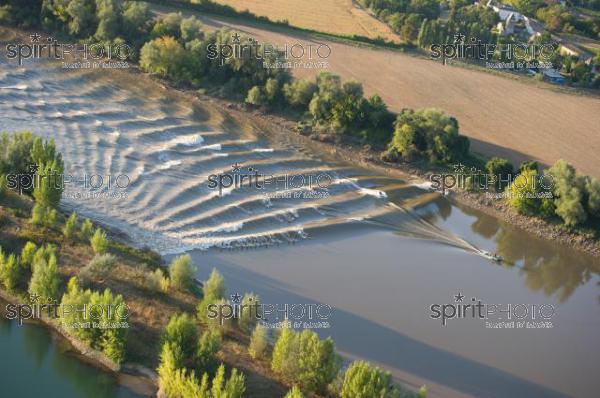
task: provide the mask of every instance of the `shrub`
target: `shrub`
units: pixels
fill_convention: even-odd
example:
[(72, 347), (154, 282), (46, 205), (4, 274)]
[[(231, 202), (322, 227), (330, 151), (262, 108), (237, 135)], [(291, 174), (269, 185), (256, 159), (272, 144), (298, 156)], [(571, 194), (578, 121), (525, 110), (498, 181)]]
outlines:
[(175, 258), (171, 263), (169, 269), (171, 285), (179, 289), (184, 290), (188, 290), (192, 288), (194, 284), (194, 274), (195, 272), (190, 255), (182, 255)]
[(116, 264), (116, 257), (110, 254), (103, 254), (99, 255), (97, 254), (86, 266), (82, 268), (79, 274), (80, 278), (88, 282), (93, 279), (102, 279), (107, 277), (115, 266)]
[(496, 157), (494, 157), (486, 162), (485, 169), (488, 175), (493, 177), (495, 182), (494, 186), (497, 191), (501, 191), (507, 186), (509, 182), (512, 177), (514, 170), (513, 165), (505, 159)]
[(274, 347), (271, 365), (273, 371), (299, 384), (311, 392), (322, 393), (326, 391), (327, 387), (335, 378), (341, 366), (341, 361), (335, 350), (332, 338), (320, 340), (317, 334), (313, 331), (306, 329), (299, 333), (284, 327)]
[(216, 355), (220, 348), (221, 344), (221, 337), (219, 333), (207, 329), (202, 335), (198, 343), (198, 348), (196, 360), (198, 370), (204, 372), (212, 373), (216, 370), (218, 363)]
[(176, 314), (171, 317), (162, 337), (162, 342), (174, 344), (180, 348), (184, 359), (186, 360), (195, 357), (198, 340), (198, 331), (195, 322), (187, 314), (183, 313), (181, 314)]
[(54, 209), (48, 208), (38, 204), (33, 206), (30, 222), (34, 225), (38, 227), (52, 228), (56, 225), (57, 217), (57, 211)]
[(299, 388), (295, 385), (288, 391), (288, 392), (284, 398), (304, 398), (304, 396)]
[[(68, 284), (67, 291), (63, 296), (61, 304), (73, 308), (86, 308), (85, 313), (74, 311), (64, 314), (62, 320), (63, 326), (76, 336), (88, 344), (93, 348), (102, 350), (113, 360), (118, 363), (122, 362), (125, 357), (128, 328), (123, 327), (113, 328), (76, 328), (72, 326), (77, 323), (87, 322), (91, 319), (107, 324), (114, 324), (128, 320), (128, 308), (121, 295), (114, 296), (109, 289), (105, 289), (103, 293), (81, 289), (77, 277), (72, 277)], [(103, 311), (99, 320), (97, 308), (111, 308), (111, 311)]]
[(94, 232), (93, 227), (92, 221), (90, 219), (86, 219), (81, 225), (80, 234), (81, 239), (86, 240), (90, 240), (92, 237)]
[(378, 367), (372, 367), (367, 362), (361, 361), (354, 361), (346, 371), (340, 396), (342, 398), (380, 397), (384, 398), (391, 383), (391, 377), (390, 373), (381, 371)]
[(72, 212), (68, 219), (66, 221), (62, 232), (65, 238), (70, 239), (75, 236), (76, 230), (77, 232), (77, 227), (78, 221), (76, 212)]
[(260, 315), (259, 311), (259, 305), (260, 303), (259, 298), (256, 294), (252, 293), (245, 294), (241, 303), (239, 317), (238, 321), (238, 325), (241, 331), (248, 334), (253, 331), (257, 323), (258, 319)]
[(245, 390), (245, 380), (244, 375), (239, 372), (234, 367), (228, 380), (226, 382), (224, 377), (225, 369), (223, 364), (218, 369), (216, 374), (212, 382), (211, 392), (212, 394), (212, 398), (241, 398)]
[(47, 261), (45, 258), (37, 258), (32, 265), (32, 274), (28, 291), (30, 294), (34, 294), (46, 301), (51, 300), (57, 300), (58, 298), (57, 294), (60, 281), (57, 264), (56, 256), (52, 253)]
[(165, 277), (162, 270), (159, 267), (152, 272), (152, 271), (144, 273), (144, 286), (148, 289), (155, 292), (161, 292), (166, 293), (168, 290), (170, 282), (168, 277)]
[(14, 290), (19, 282), (21, 275), (19, 261), (17, 257), (13, 253), (7, 256), (3, 253), (0, 247), (0, 281), (5, 288), (9, 290)]
[(266, 328), (258, 323), (255, 328), (252, 334), (249, 345), (248, 349), (250, 356), (254, 359), (263, 358), (267, 355), (268, 341), (268, 333)]
[(587, 206), (589, 214), (596, 217), (600, 217), (600, 180), (593, 178), (588, 178), (586, 182), (585, 189), (587, 196)]
[(20, 260), (21, 264), (24, 268), (31, 268), (34, 258), (35, 255), (38, 249), (34, 242), (27, 242), (23, 248), (21, 252)]
[(509, 195), (508, 204), (522, 214), (533, 215), (539, 214), (540, 210), (541, 202), (535, 195), (540, 192), (540, 186), (536, 182), (537, 176), (537, 172), (529, 169), (525, 169), (514, 180), (508, 189)]
[(434, 108), (426, 108), (417, 111), (406, 109), (399, 114), (395, 123), (395, 132), (389, 148), (395, 151), (406, 160), (410, 160), (415, 156), (422, 156), (434, 163), (448, 164), (466, 158), (469, 154), (469, 142), (467, 138), (459, 135), (459, 129), (457, 120)]
[(573, 166), (562, 160), (558, 160), (551, 168), (546, 171), (548, 175), (552, 176), (554, 183), (554, 187), (553, 192), (555, 196), (554, 203), (556, 207), (556, 214), (559, 215), (567, 226), (574, 226), (585, 221), (587, 217), (585, 210), (582, 204), (584, 185), (584, 181), (582, 177), (578, 176)]
[(291, 106), (303, 109), (307, 107), (317, 89), (317, 87), (315, 83), (302, 79), (296, 79), (289, 83), (284, 84), (282, 91), (285, 99)]
[(225, 294), (225, 287), (224, 280), (220, 273), (214, 267), (208, 279), (204, 282), (203, 287), (203, 294), (205, 298), (218, 299), (222, 299)]
[(97, 228), (94, 233), (94, 234), (90, 240), (91, 246), (95, 254), (103, 254), (107, 252), (108, 246), (108, 239), (106, 234), (101, 228)]
[(267, 99), (264, 93), (262, 88), (258, 86), (253, 86), (248, 92), (247, 96), (245, 100), (246, 103), (257, 106), (262, 106), (266, 104), (267, 103)]
[(191, 77), (185, 67), (188, 60), (188, 54), (180, 43), (174, 38), (170, 36), (164, 36), (145, 43), (140, 52), (140, 64), (141, 68), (148, 72), (157, 74), (163, 77), (167, 77), (179, 82), (191, 79)]

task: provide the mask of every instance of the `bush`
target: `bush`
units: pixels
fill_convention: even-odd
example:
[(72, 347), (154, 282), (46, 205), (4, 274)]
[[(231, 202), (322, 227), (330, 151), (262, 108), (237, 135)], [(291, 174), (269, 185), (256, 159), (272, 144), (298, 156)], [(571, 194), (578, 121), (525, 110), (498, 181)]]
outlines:
[(43, 205), (35, 204), (32, 210), (30, 222), (34, 225), (38, 227), (42, 227), (50, 229), (56, 225), (57, 219), (57, 211), (54, 209), (42, 206)]
[(304, 396), (299, 388), (295, 385), (289, 391), (284, 398), (304, 398)]
[(90, 240), (91, 246), (95, 254), (103, 254), (107, 252), (108, 246), (108, 239), (106, 234), (101, 228), (97, 228), (94, 234)]
[(178, 82), (190, 80), (191, 77), (185, 67), (188, 60), (188, 54), (181, 44), (174, 38), (170, 36), (165, 36), (145, 43), (140, 52), (140, 67), (144, 70), (148, 72), (172, 79)]
[(548, 175), (552, 176), (554, 183), (554, 204), (556, 207), (556, 214), (559, 215), (567, 226), (575, 226), (585, 221), (587, 217), (585, 210), (582, 203), (584, 187), (584, 181), (582, 177), (577, 174), (573, 166), (562, 160), (558, 160), (551, 168), (546, 171)]
[(169, 278), (164, 276), (163, 272), (159, 267), (153, 271), (147, 272), (144, 275), (144, 286), (149, 290), (156, 292), (160, 292), (167, 293), (170, 283)]
[(595, 217), (600, 217), (600, 180), (589, 177), (586, 182), (585, 189), (587, 196), (587, 206), (589, 214)]
[(247, 96), (245, 100), (246, 103), (257, 106), (261, 106), (266, 105), (267, 101), (267, 100), (262, 88), (258, 86), (253, 86), (248, 92)]
[(432, 108), (426, 108), (416, 111), (405, 109), (398, 115), (395, 125), (395, 132), (389, 148), (397, 153), (404, 159), (410, 161), (415, 156), (423, 156), (433, 163), (449, 164), (468, 157), (469, 153), (469, 143), (468, 138), (459, 135), (458, 121), (439, 110)]
[(157, 370), (158, 374), (160, 391), (159, 395), (169, 398), (194, 397), (195, 398), (241, 398), (245, 391), (245, 383), (244, 376), (234, 368), (230, 375), (229, 379), (225, 380), (225, 369), (224, 365), (220, 365), (209, 389), (208, 374), (205, 372), (200, 380), (197, 379), (194, 371), (189, 372), (182, 365), (181, 352), (177, 344), (165, 343), (162, 347), (159, 366)]
[(79, 274), (80, 278), (88, 282), (94, 279), (101, 279), (105, 278), (109, 275), (116, 264), (116, 257), (110, 254), (103, 254), (99, 255), (97, 254), (86, 266), (82, 268)]
[(529, 169), (525, 169), (515, 178), (513, 182), (508, 188), (509, 196), (508, 201), (509, 205), (518, 211), (519, 213), (529, 215), (535, 215), (540, 214), (541, 204), (541, 200), (535, 196), (541, 192), (540, 187), (536, 180), (538, 179), (537, 172)]
[(17, 286), (20, 280), (21, 276), (21, 269), (18, 258), (13, 254), (6, 256), (0, 247), (0, 282), (6, 289), (10, 290), (14, 290)]
[(315, 83), (302, 79), (295, 79), (290, 83), (284, 84), (282, 91), (285, 99), (291, 106), (302, 109), (306, 109), (317, 89), (317, 87)]
[(513, 165), (507, 160), (502, 158), (494, 157), (486, 162), (485, 169), (487, 174), (493, 178), (495, 183), (494, 186), (497, 191), (502, 191), (509, 183), (511, 181), (514, 170)]
[(31, 267), (33, 263), (34, 257), (38, 249), (34, 242), (27, 242), (23, 248), (21, 252), (20, 260), (21, 264), (24, 268), (31, 268)]
[(81, 239), (86, 240), (90, 240), (92, 237), (94, 232), (93, 227), (92, 221), (90, 219), (86, 219), (81, 226), (80, 233), (80, 235)]
[[(108, 324), (114, 324), (127, 321), (129, 313), (128, 308), (121, 295), (114, 296), (109, 289), (105, 289), (103, 293), (88, 290), (82, 290), (76, 277), (72, 277), (68, 284), (67, 291), (63, 296), (61, 303), (64, 307), (71, 306), (70, 308), (86, 308), (85, 312), (75, 311), (64, 314), (62, 320), (63, 327), (88, 344), (93, 348), (101, 350), (110, 358), (117, 363), (121, 363), (125, 357), (128, 328), (123, 327), (113, 328), (75, 328), (74, 324), (87, 322), (91, 320)], [(103, 311), (99, 320), (97, 308), (111, 308), (111, 311)]]
[(192, 289), (194, 285), (194, 278), (195, 270), (192, 264), (192, 260), (189, 254), (187, 255), (182, 255), (175, 258), (170, 265), (169, 270), (171, 285), (177, 289), (186, 290)]
[(214, 267), (208, 279), (203, 283), (203, 292), (204, 298), (217, 299), (222, 299), (225, 294), (225, 287), (224, 280), (220, 273)]
[(68, 219), (66, 220), (65, 225), (62, 232), (65, 238), (70, 239), (74, 237), (77, 230), (78, 225), (78, 221), (76, 212), (72, 212)]
[(58, 289), (60, 281), (57, 264), (56, 256), (52, 253), (48, 260), (41, 258), (37, 258), (32, 265), (32, 274), (29, 286), (28, 293), (37, 295), (45, 301), (58, 300)]
[(367, 362), (361, 361), (354, 361), (346, 371), (340, 396), (342, 398), (385, 397), (391, 383), (391, 376), (389, 372), (383, 372), (377, 367), (372, 367)]
[(287, 328), (283, 328), (273, 350), (271, 366), (273, 371), (299, 384), (311, 392), (324, 393), (329, 385), (335, 378), (341, 366), (341, 360), (335, 350), (332, 338), (320, 340), (317, 334), (313, 331), (306, 329), (299, 333)]
[(199, 339), (196, 361), (198, 371), (210, 373), (211, 374), (217, 369), (218, 363), (216, 355), (220, 348), (221, 344), (221, 337), (219, 333), (210, 330), (206, 330)]
[(162, 337), (162, 342), (174, 344), (180, 348), (184, 360), (185, 360), (195, 357), (198, 340), (198, 332), (197, 327), (193, 319), (183, 312), (182, 314), (176, 314), (171, 317)]
[(263, 358), (267, 355), (268, 341), (268, 333), (266, 328), (258, 323), (255, 328), (252, 334), (249, 345), (248, 349), (249, 355), (254, 359)]

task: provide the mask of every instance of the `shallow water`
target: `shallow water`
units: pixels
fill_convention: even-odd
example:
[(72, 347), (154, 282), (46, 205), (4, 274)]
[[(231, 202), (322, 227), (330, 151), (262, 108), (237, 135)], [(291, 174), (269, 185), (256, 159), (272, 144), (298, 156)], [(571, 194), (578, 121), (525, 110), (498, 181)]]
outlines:
[[(1, 397), (36, 397), (77, 398), (81, 397), (92, 398), (132, 398), (141, 396), (119, 384), (117, 377), (112, 373), (103, 371), (96, 367), (85, 363), (70, 350), (68, 344), (61, 338), (53, 334), (42, 325), (27, 323), (20, 325), (15, 321), (9, 321), (0, 316), (0, 351), (2, 355), (0, 362), (0, 382), (2, 386)], [(3, 308), (5, 303), (0, 300), (0, 304)]]
[[(76, 176), (126, 174), (130, 180), (125, 199), (84, 199), (75, 197), (82, 187), (70, 183), (65, 192), (65, 207), (127, 232), (137, 244), (149, 246), (165, 254), (191, 251), (199, 267), (199, 277), (205, 278), (214, 265), (225, 275), (229, 293), (255, 291), (267, 303), (322, 303), (334, 306), (330, 329), (319, 330), (324, 336), (331, 334), (346, 358), (361, 357), (385, 366), (398, 378), (412, 385), (428, 384), (431, 396), (540, 397), (564, 396), (593, 397), (600, 388), (600, 380), (594, 377), (600, 361), (599, 262), (561, 246), (533, 237), (484, 214), (457, 206), (403, 180), (386, 178), (342, 164), (326, 161), (305, 149), (225, 131), (226, 120), (208, 120), (208, 114), (162, 89), (117, 73), (61, 70), (54, 65), (36, 63), (20, 69), (0, 63), (0, 128), (9, 131), (28, 129), (56, 140), (65, 160), (66, 172)], [(430, 305), (452, 303), (458, 293), (495, 304), (551, 304), (557, 306), (552, 329), (487, 329), (480, 319), (451, 319), (446, 326), (431, 318)], [(223, 190), (221, 195), (207, 187), (208, 175), (230, 172), (235, 165), (279, 176), (327, 173), (332, 182), (326, 198), (265, 198), (265, 193), (276, 193), (272, 186), (263, 190), (247, 187)], [(476, 254), (479, 248), (499, 253), (506, 261), (502, 264), (493, 263)], [(302, 187), (287, 190), (304, 194), (313, 190)]]

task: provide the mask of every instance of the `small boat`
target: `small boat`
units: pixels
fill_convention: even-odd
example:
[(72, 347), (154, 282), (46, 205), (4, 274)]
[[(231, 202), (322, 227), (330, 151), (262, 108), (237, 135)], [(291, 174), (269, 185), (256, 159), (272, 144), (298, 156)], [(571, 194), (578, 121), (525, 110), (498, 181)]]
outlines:
[(481, 255), (490, 260), (496, 262), (502, 262), (503, 258), (495, 253), (492, 253), (488, 251), (483, 250), (479, 252), (481, 253)]

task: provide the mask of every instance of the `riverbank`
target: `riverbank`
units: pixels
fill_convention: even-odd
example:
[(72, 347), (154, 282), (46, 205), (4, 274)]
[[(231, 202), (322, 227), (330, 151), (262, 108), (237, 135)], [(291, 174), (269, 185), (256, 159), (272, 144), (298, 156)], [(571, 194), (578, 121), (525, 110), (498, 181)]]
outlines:
[[(38, 320), (45, 326), (56, 332), (72, 346), (85, 362), (114, 373), (129, 388), (145, 396), (155, 396), (158, 389), (157, 377), (154, 371), (158, 366), (162, 334), (172, 315), (185, 312), (194, 319), (199, 298), (198, 293), (169, 288), (168, 292), (158, 292), (149, 288), (145, 282), (147, 273), (159, 268), (168, 274), (160, 256), (147, 249), (137, 249), (117, 241), (111, 241), (108, 252), (116, 257), (116, 264), (109, 275), (92, 277), (85, 285), (95, 291), (109, 289), (115, 295), (122, 295), (129, 309), (128, 326), (129, 331), (126, 343), (125, 361), (120, 365), (109, 359), (104, 353), (92, 348), (65, 330), (58, 321), (45, 317)], [(61, 291), (71, 277), (79, 274), (82, 268), (91, 261), (94, 255), (87, 242), (76, 239), (67, 239), (56, 229), (40, 229), (29, 224), (29, 213), (33, 204), (29, 198), (8, 192), (0, 202), (0, 216), (1, 220), (0, 241), (4, 253), (20, 253), (20, 248), (27, 242), (34, 242), (38, 247), (49, 244), (55, 245), (58, 259)], [(272, 373), (269, 361), (252, 359), (247, 350), (249, 337), (238, 331), (233, 330), (226, 333), (217, 357), (229, 368), (235, 367), (246, 375), (247, 397), (283, 397), (289, 388)], [(30, 302), (25, 293), (15, 294), (0, 288), (0, 297), (12, 304), (24, 304)], [(19, 292), (27, 291), (26, 282), (22, 281), (17, 288)], [(108, 235), (117, 238), (123, 234), (114, 231)], [(272, 396), (265, 393), (272, 390)]]

